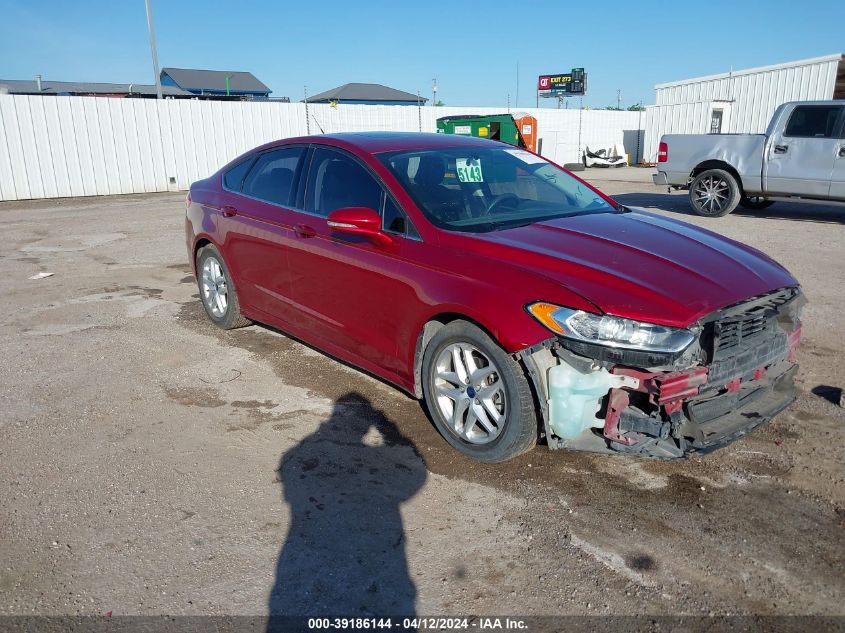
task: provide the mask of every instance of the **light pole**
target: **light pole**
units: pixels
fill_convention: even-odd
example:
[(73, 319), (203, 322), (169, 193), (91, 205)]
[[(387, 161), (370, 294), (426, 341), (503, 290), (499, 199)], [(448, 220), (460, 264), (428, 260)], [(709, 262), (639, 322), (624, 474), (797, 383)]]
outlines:
[(436, 97), (437, 90), (438, 90), (436, 78), (432, 78), (432, 106), (436, 106), (437, 102)]
[(155, 33), (153, 23), (152, 13), (150, 0), (145, 0), (146, 6), (146, 10), (150, 42), (151, 53), (155, 77), (155, 80), (157, 99), (162, 99), (162, 92), (160, 76), (160, 72), (157, 54)]

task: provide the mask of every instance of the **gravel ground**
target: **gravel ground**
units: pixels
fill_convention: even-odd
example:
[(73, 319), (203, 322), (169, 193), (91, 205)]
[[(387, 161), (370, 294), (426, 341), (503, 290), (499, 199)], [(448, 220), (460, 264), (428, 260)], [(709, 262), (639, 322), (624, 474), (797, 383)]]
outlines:
[[(844, 384), (845, 208), (781, 202), (762, 212), (709, 220), (688, 215), (686, 197), (651, 186), (649, 170), (585, 171), (587, 177), (626, 204), (652, 209), (748, 242), (782, 262), (801, 280), (807, 295), (798, 402), (765, 428), (715, 454), (678, 463), (538, 450), (503, 465), (474, 464), (446, 447), (417, 403), (394, 389), (261, 325), (226, 333), (211, 326), (202, 312), (184, 252), (181, 195), (168, 194), (0, 204), (0, 286), (5, 306), (0, 322), (0, 533), (0, 614), (263, 614), (273, 612), (368, 614), (803, 614), (845, 615), (845, 411), (831, 402)], [(55, 275), (37, 281), (28, 278), (42, 270)]]

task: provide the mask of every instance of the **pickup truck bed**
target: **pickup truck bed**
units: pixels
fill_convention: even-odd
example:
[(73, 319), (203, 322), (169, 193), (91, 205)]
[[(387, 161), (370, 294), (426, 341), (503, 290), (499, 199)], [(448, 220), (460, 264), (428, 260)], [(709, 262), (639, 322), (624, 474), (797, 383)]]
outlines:
[(658, 156), (658, 171), (653, 177), (655, 184), (689, 190), (691, 207), (700, 215), (716, 217), (730, 213), (740, 204), (748, 208), (762, 208), (769, 205), (772, 197), (794, 197), (845, 202), (845, 102), (838, 101), (793, 102), (784, 104), (776, 110), (765, 134), (664, 135), (661, 139)]

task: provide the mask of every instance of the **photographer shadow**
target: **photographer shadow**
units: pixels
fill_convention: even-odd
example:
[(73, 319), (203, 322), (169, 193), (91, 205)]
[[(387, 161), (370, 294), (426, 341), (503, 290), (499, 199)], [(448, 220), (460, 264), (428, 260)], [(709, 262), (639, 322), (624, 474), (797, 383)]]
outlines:
[(289, 530), (278, 559), (276, 578), (269, 600), (270, 630), (275, 630), (273, 622), (281, 624), (279, 616), (397, 617), (415, 615), (416, 588), (410, 576), (405, 552), (406, 540), (400, 510), (401, 504), (414, 496), (427, 479), (426, 467), (413, 445), (381, 411), (375, 409), (367, 398), (353, 391), (338, 399), (331, 416), (314, 432), (284, 454), (278, 469), (284, 501), (289, 505), (291, 520)]

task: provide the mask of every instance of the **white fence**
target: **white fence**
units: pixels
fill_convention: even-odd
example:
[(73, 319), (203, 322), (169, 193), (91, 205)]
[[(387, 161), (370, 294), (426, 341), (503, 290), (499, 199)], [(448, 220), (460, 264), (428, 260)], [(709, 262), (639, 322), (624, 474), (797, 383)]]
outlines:
[[(376, 130), (435, 132), (437, 118), (448, 115), (500, 113), (503, 108), (477, 107), (469, 108), (394, 106), (342, 105), (336, 108), (325, 105), (308, 105), (310, 119), (307, 123), (305, 104), (179, 100), (116, 99), (112, 98), (0, 95), (0, 200), (13, 200), (186, 190), (197, 179), (204, 178), (235, 157), (253, 147), (272, 140), (309, 133)], [(543, 154), (559, 163), (579, 161), (579, 148), (624, 145), (633, 162), (642, 154), (642, 122), (646, 118), (635, 112), (529, 109), (537, 119)]]

